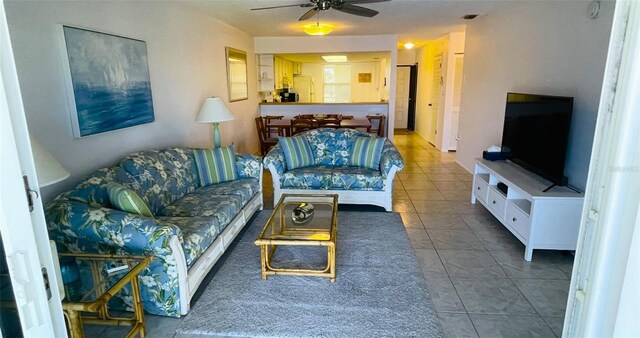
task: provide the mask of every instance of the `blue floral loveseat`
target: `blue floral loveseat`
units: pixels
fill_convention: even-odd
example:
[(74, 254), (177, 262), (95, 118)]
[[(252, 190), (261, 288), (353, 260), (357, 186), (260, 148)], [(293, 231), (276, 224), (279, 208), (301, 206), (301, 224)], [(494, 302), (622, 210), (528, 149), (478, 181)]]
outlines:
[[(189, 311), (190, 301), (203, 279), (242, 228), (256, 211), (262, 209), (262, 166), (259, 158), (251, 155), (235, 155), (237, 179), (201, 187), (193, 150), (186, 148), (173, 148), (158, 151), (144, 151), (132, 154), (119, 161), (117, 165), (99, 170), (72, 189), (58, 196), (46, 206), (46, 214), (50, 235), (61, 252), (72, 252), (147, 255), (155, 256), (150, 265), (140, 273), (140, 284), (144, 310), (153, 314), (179, 317)], [(147, 200), (154, 217), (148, 217), (115, 209), (111, 204), (106, 187), (113, 182), (119, 183)], [(124, 307), (130, 307), (131, 297), (123, 297)]]
[(263, 160), (264, 165), (271, 171), (274, 189), (274, 203), (278, 202), (283, 193), (308, 194), (322, 193), (339, 194), (339, 204), (369, 204), (383, 207), (388, 211), (392, 211), (392, 202), (393, 180), (396, 172), (403, 169), (404, 163), (400, 154), (389, 140), (385, 140), (378, 169), (374, 169), (348, 165), (355, 137), (376, 137), (376, 136), (352, 129), (343, 129), (321, 128), (300, 133), (296, 136), (303, 136), (311, 147), (315, 164), (291, 170), (287, 168), (283, 149), (280, 144), (273, 147)]

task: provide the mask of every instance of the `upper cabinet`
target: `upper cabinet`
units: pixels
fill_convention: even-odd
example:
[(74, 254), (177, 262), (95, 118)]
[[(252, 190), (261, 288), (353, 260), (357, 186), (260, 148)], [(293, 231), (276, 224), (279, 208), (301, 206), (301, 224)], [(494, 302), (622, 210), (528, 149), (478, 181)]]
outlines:
[(301, 75), (302, 73), (302, 63), (300, 62), (292, 62), (292, 71), (293, 75)]
[(274, 59), (274, 63), (275, 85), (276, 89), (287, 88), (291, 87), (293, 83), (293, 62), (289, 61), (276, 56)]

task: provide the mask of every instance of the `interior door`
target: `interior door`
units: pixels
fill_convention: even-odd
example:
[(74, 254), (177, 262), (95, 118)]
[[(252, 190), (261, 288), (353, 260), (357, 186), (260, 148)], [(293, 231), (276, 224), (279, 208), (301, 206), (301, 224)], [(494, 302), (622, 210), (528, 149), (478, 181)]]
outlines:
[(438, 116), (439, 108), (439, 104), (441, 100), (443, 83), (442, 70), (442, 54), (439, 54), (434, 57), (433, 63), (433, 67), (432, 88), (430, 108), (429, 131), (427, 136), (427, 141), (434, 145), (436, 144)]
[(407, 129), (408, 113), (409, 103), (410, 71), (410, 67), (403, 67), (399, 66), (397, 69), (396, 101), (395, 108), (395, 129)]
[[(3, 289), (10, 287), (12, 291), (15, 305), (19, 318), (9, 324), (20, 325), (23, 337), (66, 337), (66, 331), (62, 311), (61, 302), (55, 268), (44, 219), (44, 214), (40, 198), (28, 133), (9, 35), (4, 8), (4, 4), (0, 2), (0, 86), (0, 159), (0, 227), (0, 232), (6, 260), (6, 268), (9, 278), (10, 285), (0, 285)], [(30, 210), (24, 181), (29, 181), (34, 209)]]
[(451, 114), (451, 121), (448, 146), (448, 150), (457, 150), (458, 138), (458, 129), (461, 98), (461, 93), (463, 78), (463, 66), (464, 54), (456, 54), (454, 62), (454, 73), (453, 84), (454, 88), (453, 92)]

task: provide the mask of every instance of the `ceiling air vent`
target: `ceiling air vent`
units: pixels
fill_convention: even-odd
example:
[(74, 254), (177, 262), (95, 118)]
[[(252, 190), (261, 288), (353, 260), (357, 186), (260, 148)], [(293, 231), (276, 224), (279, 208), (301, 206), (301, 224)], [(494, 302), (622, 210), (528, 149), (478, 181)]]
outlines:
[(461, 19), (470, 20), (471, 20), (477, 17), (480, 14), (468, 14), (463, 16), (462, 15)]

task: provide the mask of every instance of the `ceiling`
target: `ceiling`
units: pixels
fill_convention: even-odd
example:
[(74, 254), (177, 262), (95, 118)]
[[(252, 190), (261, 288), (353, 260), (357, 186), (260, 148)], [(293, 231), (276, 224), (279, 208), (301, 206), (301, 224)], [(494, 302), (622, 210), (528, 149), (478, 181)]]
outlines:
[(302, 54), (284, 53), (275, 54), (284, 59), (295, 62), (306, 63), (327, 63), (322, 57), (324, 55), (343, 55), (347, 56), (348, 62), (368, 62), (377, 61), (383, 59), (389, 59), (390, 57), (389, 53), (385, 52), (350, 52), (346, 53), (306, 53)]
[[(454, 0), (442, 1), (420, 0), (393, 0), (386, 2), (359, 5), (381, 12), (377, 16), (370, 18), (355, 16), (332, 9), (320, 12), (320, 22), (334, 24), (337, 28), (329, 35), (364, 35), (397, 34), (401, 43), (411, 41), (418, 44), (438, 38), (450, 32), (464, 31), (466, 21), (459, 17), (468, 14), (476, 14), (485, 15), (507, 1)], [(292, 7), (254, 11), (251, 8), (310, 3), (309, 0), (210, 0), (208, 1), (187, 1), (192, 6), (207, 12), (214, 17), (246, 32), (255, 37), (292, 36), (306, 36), (302, 31), (302, 25), (316, 22), (316, 16), (304, 22), (297, 21), (309, 8)]]

